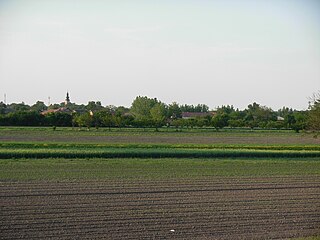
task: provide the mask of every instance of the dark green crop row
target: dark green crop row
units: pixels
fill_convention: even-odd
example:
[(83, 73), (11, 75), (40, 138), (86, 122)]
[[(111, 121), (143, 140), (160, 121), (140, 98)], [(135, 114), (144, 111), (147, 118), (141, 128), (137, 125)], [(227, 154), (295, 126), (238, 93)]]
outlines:
[(303, 151), (281, 150), (283, 151), (275, 150), (259, 150), (237, 149), (185, 149), (163, 148), (115, 148), (93, 149), (64, 149), (36, 148), (32, 149), (6, 148), (0, 148), (0, 159), (17, 158), (310, 158), (315, 158), (319, 157), (320, 161), (320, 151)]

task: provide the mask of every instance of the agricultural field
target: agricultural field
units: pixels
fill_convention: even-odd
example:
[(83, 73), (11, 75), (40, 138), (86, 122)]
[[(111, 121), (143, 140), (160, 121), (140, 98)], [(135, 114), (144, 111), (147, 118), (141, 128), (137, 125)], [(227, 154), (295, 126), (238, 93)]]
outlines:
[(158, 132), (153, 129), (111, 129), (111, 132), (107, 129), (92, 129), (88, 131), (85, 129), (80, 130), (77, 128), (57, 128), (54, 132), (51, 128), (23, 127), (0, 127), (0, 142), (35, 142), (80, 143), (93, 143), (120, 144), (124, 143), (159, 144), (253, 144), (288, 145), (320, 145), (320, 138), (314, 138), (313, 134), (297, 133), (292, 131), (244, 130), (232, 130), (216, 131), (213, 129), (180, 129), (178, 132), (174, 129), (162, 129)]
[(319, 140), (310, 135), (298, 134), (292, 132), (230, 131), (219, 132), (199, 130), (181, 131), (183, 132), (128, 129), (110, 131), (103, 129), (87, 131), (75, 131), (71, 129), (29, 128), (0, 128), (0, 239), (296, 239), (317, 239), (320, 235), (320, 151)]

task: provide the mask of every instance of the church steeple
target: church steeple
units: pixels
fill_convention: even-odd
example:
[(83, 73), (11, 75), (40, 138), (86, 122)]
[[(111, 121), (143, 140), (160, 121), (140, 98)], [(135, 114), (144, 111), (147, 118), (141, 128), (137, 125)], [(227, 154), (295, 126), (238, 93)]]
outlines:
[(68, 91), (67, 92), (67, 93), (65, 101), (65, 105), (68, 105), (70, 103), (70, 99)]

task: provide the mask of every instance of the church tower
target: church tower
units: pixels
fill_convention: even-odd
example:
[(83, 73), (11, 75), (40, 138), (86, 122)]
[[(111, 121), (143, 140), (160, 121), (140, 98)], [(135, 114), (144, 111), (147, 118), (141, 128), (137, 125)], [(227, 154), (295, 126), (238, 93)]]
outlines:
[(70, 99), (68, 91), (66, 96), (65, 103), (66, 107), (70, 102)]

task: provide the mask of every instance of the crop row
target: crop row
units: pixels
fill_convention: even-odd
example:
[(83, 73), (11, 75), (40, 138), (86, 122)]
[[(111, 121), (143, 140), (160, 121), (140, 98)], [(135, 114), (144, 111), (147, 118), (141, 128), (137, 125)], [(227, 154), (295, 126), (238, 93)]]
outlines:
[(110, 148), (72, 148), (74, 149), (64, 148), (57, 149), (51, 148), (35, 148), (31, 149), (17, 148), (0, 148), (0, 159), (17, 158), (310, 158), (315, 158), (320, 157), (320, 151), (306, 151), (284, 150), (268, 150), (234, 149), (195, 149), (187, 148), (189, 149), (177, 148)]
[(93, 149), (97, 150), (114, 148), (113, 149), (119, 148), (124, 149), (124, 148), (131, 149), (190, 149), (211, 149), (244, 150), (265, 150), (270, 151), (274, 150), (279, 151), (320, 151), (320, 145), (269, 145), (229, 144), (136, 144), (132, 143), (122, 144), (97, 144), (65, 143), (19, 143), (15, 142), (15, 143), (10, 142), (8, 143), (0, 143), (0, 149), (15, 149), (19, 148), (24, 149), (44, 149), (42, 148), (51, 149)]

